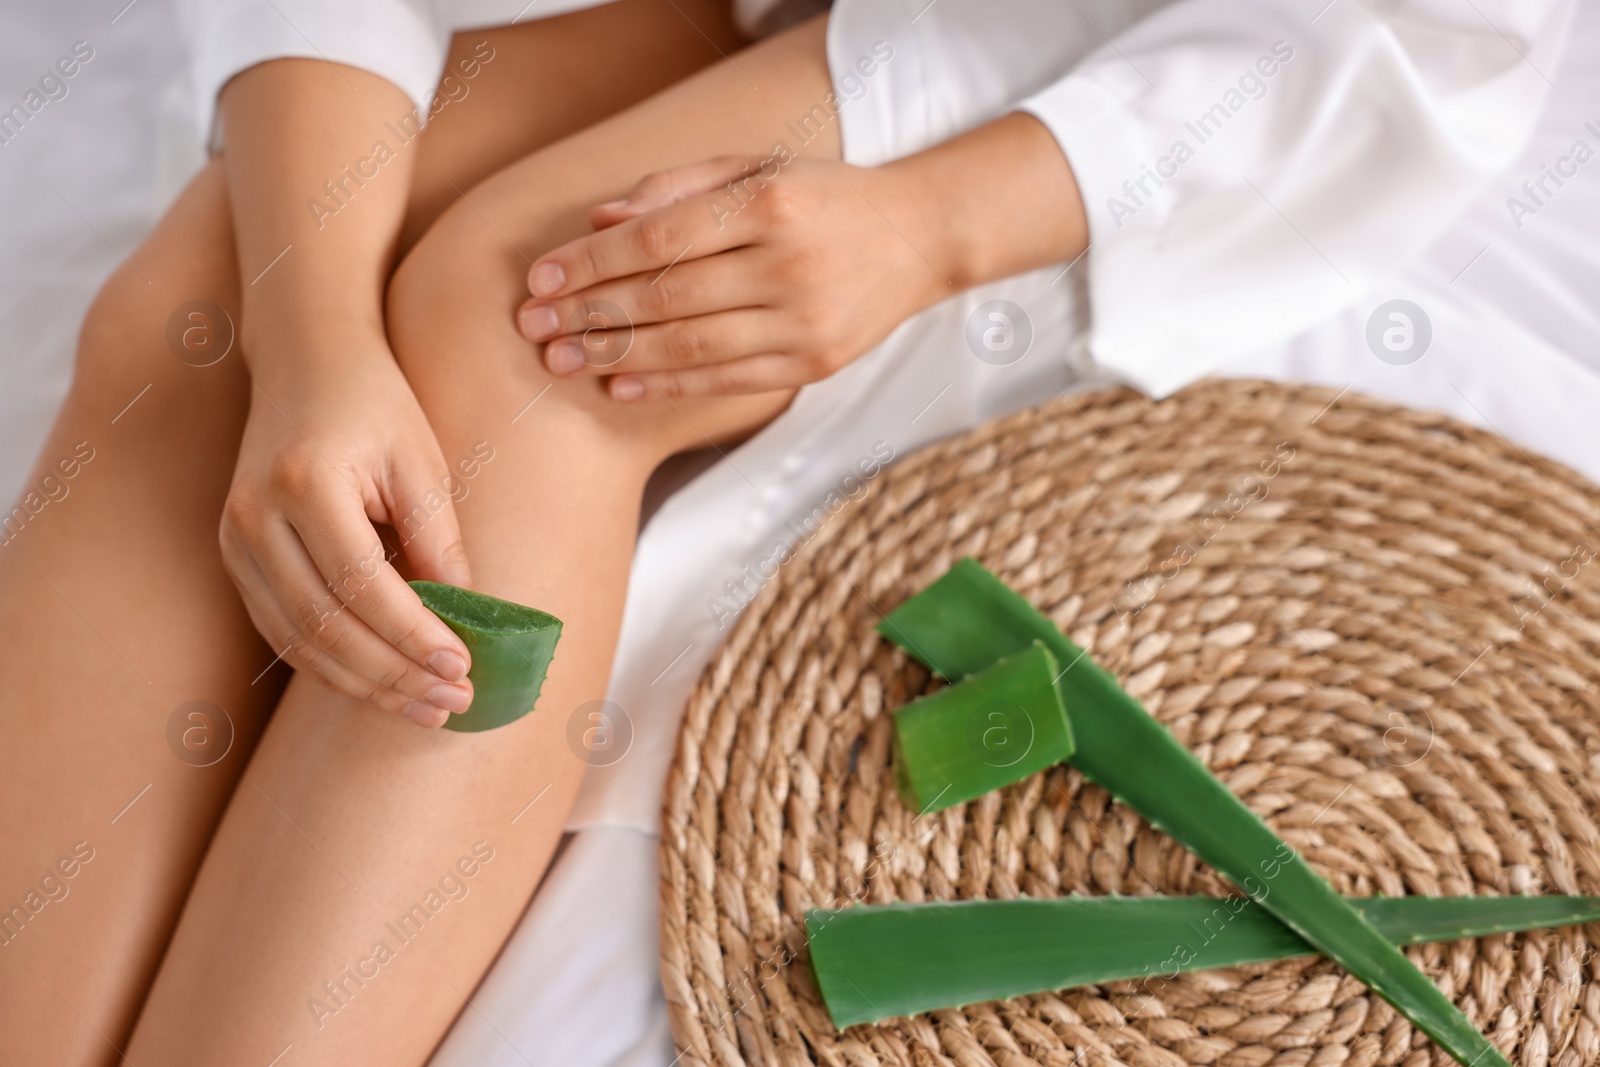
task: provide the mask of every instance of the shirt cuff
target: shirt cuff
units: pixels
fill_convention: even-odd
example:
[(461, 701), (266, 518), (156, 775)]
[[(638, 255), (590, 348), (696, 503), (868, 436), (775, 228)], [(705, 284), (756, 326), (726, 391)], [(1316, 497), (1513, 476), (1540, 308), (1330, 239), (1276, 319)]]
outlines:
[(245, 0), (227, 5), (209, 5), (192, 41), (199, 132), (214, 148), (220, 144), (216, 101), (221, 90), (234, 76), (259, 63), (282, 58), (318, 59), (366, 70), (395, 84), (413, 101), (423, 122), (447, 53), (449, 37), (426, 13), (400, 0), (344, 0), (338, 4), (320, 0)]
[(1016, 109), (1034, 116), (1048, 128), (1068, 159), (1084, 205), (1090, 243), (1085, 258), (1091, 314), (1090, 350), (1097, 363), (1149, 394), (1162, 395), (1188, 379), (1187, 369), (1173, 367), (1165, 345), (1151, 331), (1165, 332), (1157, 316), (1149, 313), (1162, 300), (1160, 272), (1146, 270), (1170, 220), (1175, 199), (1161, 171), (1164, 162), (1176, 174), (1167, 146), (1158, 144), (1148, 125), (1126, 97), (1133, 87), (1108, 85), (1089, 67), (1069, 75), (1018, 104)]

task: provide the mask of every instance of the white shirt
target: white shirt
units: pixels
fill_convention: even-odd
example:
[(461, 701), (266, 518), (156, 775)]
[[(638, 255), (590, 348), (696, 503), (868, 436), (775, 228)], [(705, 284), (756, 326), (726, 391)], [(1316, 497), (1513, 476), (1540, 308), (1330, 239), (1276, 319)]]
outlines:
[(1207, 367), (1287, 339), (1347, 306), (1428, 246), (1525, 147), (1548, 94), (1576, 4), (1567, 0), (1405, 0), (1401, 2), (1184, 0), (1118, 26), (1110, 21), (1128, 7), (1112, 1), (1082, 7), (1112, 38), (1063, 78), (1023, 104), (1051, 128), (1073, 163), (1088, 211), (1093, 246), (1090, 283), (1094, 356), (1152, 392), (1170, 392)]
[[(847, 156), (870, 163), (896, 153), (897, 143), (942, 139), (982, 118), (1019, 106), (1042, 119), (1066, 150), (1088, 208), (1093, 248), (1089, 260), (1094, 357), (1150, 391), (1169, 392), (1201, 367), (1282, 340), (1340, 309), (1429, 243), (1525, 144), (1549, 85), (1574, 6), (1573, 0), (1410, 0), (1398, 3), (1348, 0), (843, 0), (835, 6), (830, 52), (836, 83), (880, 40), (894, 41), (918, 79), (846, 107)], [(216, 95), (231, 76), (256, 63), (283, 56), (326, 58), (374, 72), (401, 87), (426, 117), (453, 31), (575, 11), (596, 0), (177, 0), (191, 53), (203, 132), (212, 128)], [(736, 0), (735, 16), (747, 31), (773, 21), (780, 0)]]

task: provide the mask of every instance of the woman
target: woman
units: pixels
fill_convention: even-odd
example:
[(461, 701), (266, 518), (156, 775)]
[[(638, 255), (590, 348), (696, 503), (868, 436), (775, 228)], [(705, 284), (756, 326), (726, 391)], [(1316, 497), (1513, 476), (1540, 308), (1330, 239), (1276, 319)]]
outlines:
[[(1244, 322), (1251, 341), (1297, 329), (1342, 299), (1319, 265), (1282, 256), (1320, 189), (1292, 168), (1269, 204), (1240, 200), (1240, 158), (1268, 166), (1343, 138), (1378, 106), (1358, 92), (1311, 130), (1285, 128), (1354, 70), (1371, 76), (1396, 127), (1440, 135), (1390, 172), (1435, 183), (1389, 241), (1322, 252), (1358, 278), (1378, 272), (1427, 235), (1517, 143), (1516, 123), (1460, 146), (1448, 137), (1468, 125), (1438, 97), (1495, 91), (1515, 115), (1536, 109), (1540, 90), (1480, 32), (1435, 19), (1471, 47), (1437, 50), (1363, 10), (1291, 18), (1276, 6), (1180, 4), (1155, 14), (1096, 9), (1055, 48), (1016, 49), (1080, 15), (1017, 1), (998, 17), (860, 3), (738, 52), (734, 27), (714, 6), (624, 0), (530, 25), (457, 34), (446, 67), (427, 132), (410, 136), (405, 73), (380, 78), (360, 63), (251, 56), (215, 64), (225, 146), (103, 292), (85, 325), (73, 392), (41, 461), (41, 478), (83, 441), (96, 450), (71, 507), (45, 513), (0, 559), (0, 662), (13, 682), (1, 731), (13, 770), (0, 786), (16, 842), (0, 861), (12, 886), (76, 856), (71, 895), (35, 913), (9, 942), (2, 1012), (20, 1062), (421, 1062), (463, 1007), (547, 866), (585, 766), (562, 740), (568, 711), (605, 694), (644, 481), (667, 455), (747, 438), (788, 406), (796, 389), (870, 350), (910, 317), (962, 290), (1076, 259), (1094, 231), (1097, 353), (1109, 365), (1158, 387), (1180, 349)], [(567, 628), (538, 713), (489, 735), (429, 730), (470, 701), (466, 651), (403, 587), (401, 569), (550, 609)], [(1240, 92), (1259, 108), (1233, 145), (1161, 164), (1170, 130), (1223, 98), (1288, 25), (1311, 74)], [(175, 709), (195, 699), (227, 708), (236, 732), (228, 756), (202, 769), (174, 760), (164, 733)], [(177, 361), (167, 342), (172, 313), (197, 300), (217, 305), (237, 324), (240, 359)], [(1523, 15), (1512, 36), (1542, 46), (1560, 34), (1561, 11)], [(1229, 313), (1205, 317), (1204, 289), (1244, 276)], [(1140, 266), (1165, 289), (1140, 333)], [(1176, 220), (1185, 229), (1153, 277), (1146, 266)], [(1321, 169), (1337, 178), (1361, 159), (1329, 154)], [(856, 120), (827, 121), (851, 97)], [(400, 530), (385, 549), (373, 523)], [(910, 360), (889, 344), (870, 358)]]

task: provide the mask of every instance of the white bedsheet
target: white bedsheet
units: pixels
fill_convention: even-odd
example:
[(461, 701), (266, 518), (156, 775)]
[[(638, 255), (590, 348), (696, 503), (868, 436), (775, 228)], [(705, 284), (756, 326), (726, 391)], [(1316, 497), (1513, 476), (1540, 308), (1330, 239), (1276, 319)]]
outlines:
[[(971, 420), (1050, 395), (1049, 384), (1071, 385), (1076, 374), (1063, 359), (1058, 372), (1026, 378), (1032, 390), (1005, 388), (1004, 368), (964, 366), (962, 383), (983, 378), (984, 389), (950, 388), (883, 361), (867, 360), (847, 371), (854, 389), (920, 389), (935, 403), (903, 434), (860, 425), (822, 444), (806, 433), (808, 404), (827, 400), (822, 390), (668, 503), (650, 524), (640, 554), (611, 697), (632, 714), (640, 750), (591, 782), (573, 822), (579, 833), (434, 1062), (439, 1067), (534, 1063), (664, 1065), (672, 1058), (655, 970), (654, 800), (636, 784), (661, 779), (675, 711), (720, 635), (703, 602), (720, 590), (680, 567), (686, 539), (703, 533), (726, 502), (728, 558), (743, 562), (787, 518), (811, 508), (822, 496), (801, 474), (815, 467), (820, 450), (847, 463), (884, 438), (902, 455), (918, 441)], [(1600, 478), (1600, 241), (1600, 159), (1585, 165), (1518, 227), (1506, 201), (1581, 140), (1600, 152), (1600, 4), (1583, 8), (1561, 69), (1544, 71), (1557, 85), (1537, 135), (1521, 160), (1424, 256), (1357, 306), (1293, 341), (1234, 364), (1228, 373), (1325, 383), (1450, 413)], [(168, 0), (95, 0), (47, 7), (9, 4), (0, 43), (0, 110), (9, 107), (79, 40), (95, 49), (63, 99), (49, 103), (0, 153), (0, 497), (16, 497), (68, 384), (74, 335), (93, 291), (145, 232), (200, 159)], [(1365, 344), (1367, 316), (1394, 297), (1414, 301), (1432, 320), (1433, 345), (1420, 361), (1399, 367), (1378, 361)], [(752, 511), (742, 474), (758, 468), (799, 473), (775, 480)], [(1071, 300), (1044, 304), (1035, 318), (1072, 315)], [(1049, 275), (1021, 282), (1022, 291), (1042, 291)], [(913, 321), (903, 342), (929, 327)], [(967, 297), (959, 316), (988, 294)]]

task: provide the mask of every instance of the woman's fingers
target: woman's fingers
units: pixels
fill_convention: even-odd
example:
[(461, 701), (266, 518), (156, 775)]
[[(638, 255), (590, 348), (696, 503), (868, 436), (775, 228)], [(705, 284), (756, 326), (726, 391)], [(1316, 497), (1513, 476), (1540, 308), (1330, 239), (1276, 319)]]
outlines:
[[(388, 711), (404, 714), (422, 726), (440, 726), (451, 712), (425, 698), (439, 683), (389, 648), (390, 664), (401, 672), (374, 680), (371, 664), (362, 663), (363, 670), (350, 665), (352, 657), (361, 662), (372, 649), (361, 640), (384, 644), (318, 582), (316, 572), (291, 528), (270, 536), (260, 529), (247, 536), (241, 529), (225, 527), (221, 541), (224, 558), (252, 621), (280, 659), (296, 669), (307, 671), (335, 690)], [(301, 572), (293, 592), (285, 592), (284, 581), (269, 578), (260, 561), (271, 558), (275, 575), (282, 566)]]
[(759, 172), (762, 161), (755, 157), (719, 157), (711, 160), (651, 173), (642, 178), (624, 198), (598, 205), (591, 210), (591, 222), (597, 231), (699, 194), (707, 193), (754, 172)]
[[(469, 654), (458, 636), (426, 607), (392, 567), (359, 499), (340, 481), (315, 479), (290, 504), (285, 514), (315, 570), (343, 608), (328, 638), (351, 655), (341, 657), (357, 672), (456, 712), (470, 703), (471, 687), (460, 683), (470, 666)], [(420, 505), (416, 510), (392, 517), (403, 538), (408, 535), (403, 526), (417, 523), (413, 541), (432, 528), (436, 539), (449, 540), (451, 533), (444, 529), (455, 518), (446, 506), (432, 513)], [(282, 587), (306, 595), (307, 576), (295, 564), (293, 545), (276, 544)], [(440, 493), (435, 498), (448, 505), (448, 497)]]
[[(447, 721), (450, 713), (441, 708), (393, 689), (373, 685), (372, 681), (359, 675), (301, 635), (294, 634), (280, 646), (283, 661), (298, 671), (305, 671), (336, 691), (389, 712), (402, 714), (423, 727), (436, 728)], [(252, 610), (252, 620), (260, 630), (292, 632), (293, 627), (269, 597), (265, 602), (269, 607), (259, 615)]]
[(671, 399), (750, 394), (797, 388), (821, 376), (807, 371), (792, 355), (762, 354), (682, 370), (622, 375), (612, 378), (608, 384), (613, 399), (628, 401), (662, 397)]
[(753, 219), (739, 208), (748, 200), (759, 196), (769, 183), (757, 174), (719, 193), (699, 195), (636, 217), (568, 243), (540, 257), (529, 269), (529, 290), (535, 297), (548, 298), (579, 291), (601, 282), (664, 269), (687, 258), (698, 258), (740, 246), (754, 230)]
[(547, 347), (546, 359), (553, 372), (563, 374), (616, 375), (611, 394), (618, 399), (640, 399), (644, 392), (622, 386), (620, 394), (616, 382), (626, 383), (645, 373), (698, 367), (781, 350), (793, 331), (786, 328), (784, 315), (761, 308), (743, 308), (631, 329), (631, 337), (617, 337), (614, 343), (627, 345), (626, 352), (609, 366), (599, 367), (581, 363), (574, 369), (566, 358), (582, 359), (564, 348), (576, 339), (564, 338)]
[[(330, 594), (296, 530), (287, 527), (268, 539), (257, 556), (272, 597), (284, 608), (290, 622), (313, 652), (322, 654), (356, 677), (357, 698), (372, 701), (375, 695), (391, 690), (454, 714), (468, 709), (473, 695), (467, 682), (447, 682), (400, 652), (395, 645), (378, 634), (346, 602)], [(340, 674), (320, 661), (314, 669), (337, 686)]]
[[(768, 292), (758, 269), (756, 254), (741, 248), (719, 255), (682, 261), (665, 270), (602, 283), (554, 300), (528, 300), (519, 311), (518, 324), (525, 338), (537, 342), (559, 339), (575, 345), (581, 343), (583, 332), (600, 323), (607, 327), (635, 327), (764, 303)], [(578, 352), (573, 355), (592, 365), (602, 362), (588, 353)], [(565, 368), (552, 364), (550, 369), (561, 374)], [(618, 321), (601, 323), (609, 314)], [(547, 364), (552, 353), (546, 349)]]
[[(541, 256), (530, 272), (531, 298), (517, 310), (517, 329), (533, 343), (545, 343), (542, 358), (552, 374), (606, 377), (612, 398), (637, 401), (657, 392), (669, 397), (723, 395), (793, 388), (834, 373), (920, 309), (948, 295), (953, 284), (877, 204), (903, 215), (906, 202), (919, 205), (906, 224), (913, 234), (936, 231), (937, 201), (921, 183), (884, 178), (885, 171), (796, 157), (780, 144), (770, 157), (714, 160), (649, 176), (625, 198), (592, 209), (597, 232)], [(779, 335), (753, 328), (767, 321), (787, 324)]]

